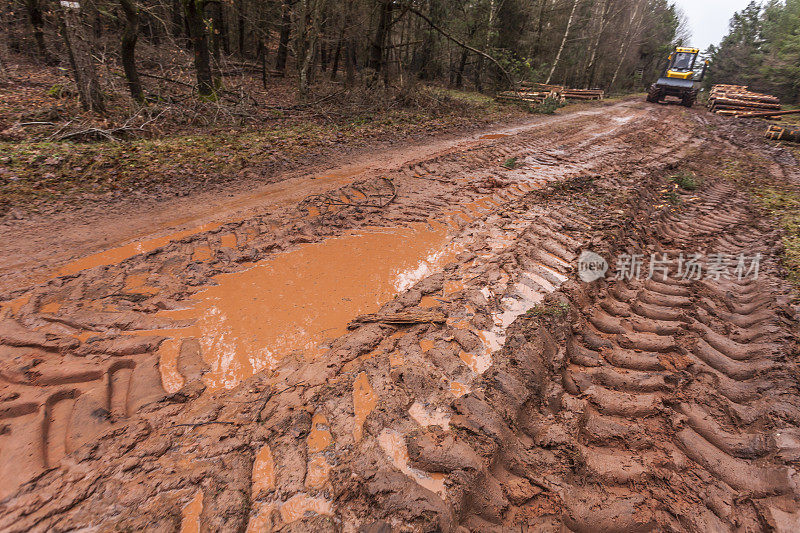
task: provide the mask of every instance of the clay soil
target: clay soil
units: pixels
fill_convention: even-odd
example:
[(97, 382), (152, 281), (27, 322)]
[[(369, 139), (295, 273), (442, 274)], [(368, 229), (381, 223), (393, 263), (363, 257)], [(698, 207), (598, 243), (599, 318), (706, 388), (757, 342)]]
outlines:
[[(9, 227), (9, 236), (29, 239), (3, 260), (19, 265), (4, 271), (0, 339), (0, 531), (577, 531), (800, 531), (800, 412), (797, 365), (798, 307), (785, 260), (786, 229), (755, 201), (761, 188), (797, 193), (800, 166), (791, 152), (763, 141), (759, 124), (727, 120), (705, 112), (629, 99), (464, 136), (385, 150), (336, 168), (319, 168), (202, 206), (201, 195), (182, 198), (177, 210), (196, 205), (189, 220), (134, 225), (143, 235), (119, 233), (111, 244), (87, 237), (77, 251), (46, 232), (47, 222)], [(676, 273), (679, 256), (734, 257), (723, 275), (684, 279)], [(601, 255), (611, 264), (606, 277), (587, 283), (578, 276), (577, 259), (586, 250)], [(644, 259), (640, 275), (616, 276), (617, 259), (637, 253)], [(760, 257), (758, 276), (734, 274), (738, 256)], [(668, 257), (669, 275), (647, 277), (650, 256)], [(78, 234), (77, 225), (56, 232)]]

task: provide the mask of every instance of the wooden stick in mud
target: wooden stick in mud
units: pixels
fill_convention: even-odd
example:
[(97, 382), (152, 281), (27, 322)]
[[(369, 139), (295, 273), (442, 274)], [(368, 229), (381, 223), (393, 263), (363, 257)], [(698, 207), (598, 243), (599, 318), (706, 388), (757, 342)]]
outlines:
[(736, 117), (739, 118), (767, 117), (780, 116), (800, 113), (800, 108), (795, 110), (775, 111), (761, 112), (745, 113), (737, 114)]
[(348, 329), (354, 329), (366, 323), (380, 323), (398, 325), (408, 325), (422, 323), (445, 323), (446, 317), (443, 313), (434, 311), (413, 310), (394, 313), (382, 313), (362, 315), (357, 317), (348, 325)]

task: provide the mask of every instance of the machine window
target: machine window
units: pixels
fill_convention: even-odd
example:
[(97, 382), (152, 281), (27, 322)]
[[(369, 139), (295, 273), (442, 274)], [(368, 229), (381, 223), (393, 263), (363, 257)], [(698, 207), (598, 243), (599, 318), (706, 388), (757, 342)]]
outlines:
[(677, 53), (673, 62), (673, 69), (683, 69), (687, 70), (691, 68), (692, 61), (694, 54), (682, 52), (681, 53)]

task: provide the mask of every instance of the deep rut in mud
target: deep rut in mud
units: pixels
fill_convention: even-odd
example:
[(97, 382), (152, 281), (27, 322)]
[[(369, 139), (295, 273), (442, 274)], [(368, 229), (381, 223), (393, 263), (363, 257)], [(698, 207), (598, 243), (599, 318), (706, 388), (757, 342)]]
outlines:
[[(115, 264), (97, 266), (15, 293), (0, 324), (2, 530), (124, 529), (229, 531), (550, 530), (596, 531), (704, 530), (796, 530), (800, 440), (794, 338), (796, 312), (779, 267), (780, 233), (754, 209), (744, 191), (713, 173), (726, 158), (748, 158), (754, 168), (779, 180), (797, 179), (783, 154), (772, 151), (742, 153), (724, 133), (704, 129), (704, 122), (725, 123), (693, 112), (625, 103), (582, 114), (376, 174), (304, 202), (296, 209), (258, 216), (187, 236)], [(610, 259), (622, 254), (762, 254), (758, 279), (625, 279), (584, 283), (576, 278), (575, 261), (587, 249)], [(664, 174), (688, 164), (707, 178), (699, 191), (668, 194)], [(327, 269), (342, 271), (317, 287)]]

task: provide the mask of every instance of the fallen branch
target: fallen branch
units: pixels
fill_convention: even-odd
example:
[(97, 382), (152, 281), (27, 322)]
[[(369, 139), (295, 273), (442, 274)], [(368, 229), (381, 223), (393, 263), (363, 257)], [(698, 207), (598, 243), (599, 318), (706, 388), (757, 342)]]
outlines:
[(124, 124), (116, 128), (106, 129), (92, 127), (77, 131), (57, 136), (62, 129), (50, 136), (50, 140), (61, 141), (85, 137), (99, 137), (104, 138), (112, 142), (116, 142), (119, 140), (114, 136), (126, 132), (144, 132), (146, 126), (160, 118), (167, 110), (163, 110), (157, 115), (144, 122), (140, 125), (135, 127), (130, 125), (133, 120), (138, 116), (139, 112), (128, 118)]
[(192, 89), (192, 90), (196, 89), (194, 85), (177, 80), (169, 78), (163, 76), (159, 76), (142, 72), (138, 72), (140, 76), (169, 82), (181, 85)]
[[(311, 213), (310, 207), (314, 207), (320, 216), (331, 212), (332, 207), (339, 207), (346, 208), (350, 207), (365, 208), (384, 208), (394, 201), (397, 195), (397, 189), (392, 180), (385, 177), (373, 179), (356, 181), (346, 186), (321, 194), (315, 194), (305, 197), (298, 205), (298, 210)], [(348, 190), (361, 194), (362, 199), (352, 200)]]
[(434, 311), (413, 310), (411, 311), (403, 311), (395, 313), (385, 313), (369, 314), (358, 316), (348, 324), (348, 329), (355, 329), (363, 324), (372, 323), (381, 323), (395, 325), (408, 325), (424, 323), (445, 323), (447, 317), (443, 313)]
[(193, 427), (191, 428), (207, 425), (217, 424), (226, 425), (241, 425), (241, 423), (234, 422), (228, 421), (207, 421), (205, 422), (193, 423), (177, 424), (173, 424), (170, 428), (181, 427)]
[(344, 89), (325, 96), (313, 102), (298, 104), (291, 106), (266, 106), (265, 109), (290, 111), (288, 110), (298, 110), (307, 107), (313, 107), (334, 97), (344, 92)]
[(18, 127), (33, 126), (40, 125), (44, 125), (53, 126), (56, 124), (52, 122), (25, 122), (27, 123), (21, 123), (15, 125)]
[(453, 183), (451, 180), (440, 178), (433, 177), (427, 176), (415, 175), (410, 177), (420, 179), (450, 184)]
[(62, 135), (56, 138), (57, 141), (61, 141), (78, 138), (87, 137), (102, 137), (113, 142), (117, 142), (117, 139), (113, 135), (132, 129), (127, 127), (121, 127), (108, 130), (94, 127)]

